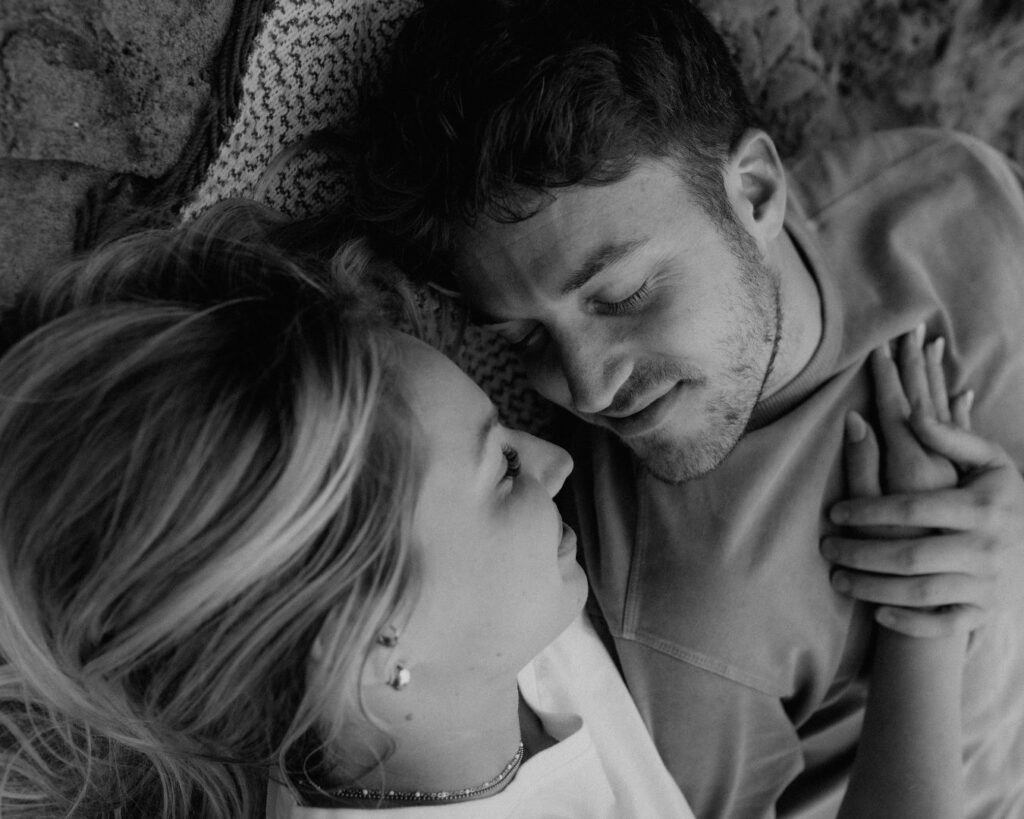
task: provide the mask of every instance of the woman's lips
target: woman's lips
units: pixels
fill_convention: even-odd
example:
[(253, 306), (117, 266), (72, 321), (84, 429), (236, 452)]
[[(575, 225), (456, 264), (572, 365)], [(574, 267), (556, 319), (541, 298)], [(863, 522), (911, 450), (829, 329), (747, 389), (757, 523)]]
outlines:
[(558, 550), (558, 557), (565, 557), (570, 555), (575, 556), (577, 548), (577, 538), (574, 530), (563, 522), (562, 524), (562, 532)]

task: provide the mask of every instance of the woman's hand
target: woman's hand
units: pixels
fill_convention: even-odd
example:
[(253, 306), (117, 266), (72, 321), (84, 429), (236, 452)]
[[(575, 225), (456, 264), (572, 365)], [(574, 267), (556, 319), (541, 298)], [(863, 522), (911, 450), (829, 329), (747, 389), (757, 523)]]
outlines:
[(822, 554), (840, 568), (832, 575), (836, 589), (852, 597), (881, 605), (875, 615), (880, 623), (911, 636), (937, 636), (980, 626), (1024, 585), (1024, 479), (1003, 449), (969, 432), (970, 393), (948, 400), (942, 369), (942, 339), (922, 348), (920, 330), (900, 339), (897, 364), (884, 350), (874, 353), (873, 364), (884, 452), (883, 458), (870, 428), (853, 412), (847, 422), (846, 462), (851, 499), (835, 505), (830, 512), (833, 521), (858, 530), (859, 537), (826, 537), (822, 544)]
[[(872, 361), (884, 455), (869, 425), (855, 412), (847, 417), (845, 463), (851, 500), (833, 507), (833, 520), (858, 527), (863, 539), (832, 537), (823, 540), (822, 552), (842, 567), (833, 573), (834, 585), (857, 599), (880, 603), (875, 616), (880, 625), (871, 662), (871, 680), (856, 760), (839, 814), (842, 819), (860, 819), (865, 816), (962, 817), (964, 800), (961, 727), (962, 672), (969, 629), (980, 607), (959, 602), (965, 594), (955, 593), (970, 577), (977, 550), (972, 543), (935, 529), (943, 524), (938, 514), (914, 516), (904, 505), (881, 507), (899, 497), (916, 504), (944, 493), (966, 494), (957, 487), (962, 450), (951, 444), (983, 443), (969, 432), (970, 395), (960, 396), (950, 402), (942, 372), (942, 340), (922, 348), (923, 328), (900, 339), (897, 364), (886, 350), (876, 351)], [(977, 527), (968, 526), (965, 533), (974, 535)]]

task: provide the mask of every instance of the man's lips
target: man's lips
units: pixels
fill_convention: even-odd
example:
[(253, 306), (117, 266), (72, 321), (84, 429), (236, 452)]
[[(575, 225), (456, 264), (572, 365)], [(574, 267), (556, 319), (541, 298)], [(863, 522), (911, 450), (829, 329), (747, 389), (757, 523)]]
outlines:
[(675, 399), (681, 392), (684, 382), (678, 382), (669, 389), (640, 408), (632, 412), (611, 414), (603, 413), (598, 416), (603, 424), (608, 427), (619, 436), (624, 438), (633, 437), (647, 433), (655, 429), (664, 422), (673, 409)]

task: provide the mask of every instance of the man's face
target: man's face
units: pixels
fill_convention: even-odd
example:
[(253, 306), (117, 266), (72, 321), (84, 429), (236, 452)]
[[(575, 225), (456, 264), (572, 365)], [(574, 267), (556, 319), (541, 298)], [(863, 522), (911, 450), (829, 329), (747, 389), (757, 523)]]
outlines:
[(520, 351), (536, 390), (586, 421), (613, 431), (659, 479), (678, 483), (701, 475), (717, 466), (738, 442), (764, 386), (780, 337), (778, 277), (763, 264), (755, 241), (738, 225), (724, 232), (694, 200), (673, 164), (647, 159), (618, 183), (562, 189), (536, 215), (514, 225), (483, 221), (464, 235), (459, 260), (464, 293), (476, 309)]

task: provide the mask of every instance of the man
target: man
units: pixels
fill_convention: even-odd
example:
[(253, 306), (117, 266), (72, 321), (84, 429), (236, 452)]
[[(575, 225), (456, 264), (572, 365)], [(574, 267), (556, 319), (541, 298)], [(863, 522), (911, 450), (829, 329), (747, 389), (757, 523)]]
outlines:
[[(383, 91), (367, 110), (368, 150), (358, 198), (368, 220), (410, 259), (428, 258), (424, 276), (449, 270), (478, 315), (519, 349), (537, 391), (581, 418), (574, 492), (587, 569), (627, 682), (667, 764), (699, 817), (835, 817), (856, 750), (864, 704), (873, 610), (842, 595), (881, 604), (874, 616), (915, 634), (915, 608), (948, 604), (949, 625), (989, 621), (972, 636), (965, 682), (964, 748), (970, 817), (1024, 817), (1024, 617), (1010, 588), (1020, 573), (1012, 547), (1021, 539), (1019, 475), (1012, 494), (993, 495), (990, 469), (963, 475), (960, 490), (840, 506), (842, 426), (848, 410), (872, 414), (868, 354), (908, 330), (945, 338), (954, 388), (976, 390), (975, 425), (1024, 464), (1024, 277), (1024, 195), (1007, 162), (974, 140), (922, 130), (878, 135), (783, 168), (770, 136), (756, 128), (740, 80), (719, 37), (699, 12), (680, 0), (429, 1), (404, 32)], [(889, 546), (842, 537), (836, 525), (936, 521), (949, 524), (940, 532)], [(831, 575), (819, 548), (841, 568)]]

